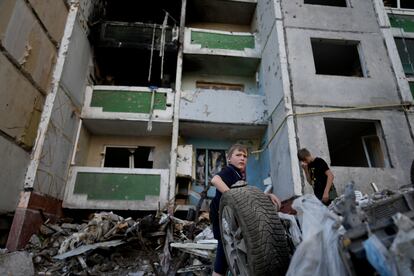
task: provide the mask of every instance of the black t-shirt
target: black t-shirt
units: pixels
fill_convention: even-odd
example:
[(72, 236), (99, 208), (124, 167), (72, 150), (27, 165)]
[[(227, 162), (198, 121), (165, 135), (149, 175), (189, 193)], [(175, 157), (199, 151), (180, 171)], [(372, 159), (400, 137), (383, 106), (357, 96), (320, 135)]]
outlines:
[[(240, 170), (234, 166), (230, 164), (224, 168), (217, 174), (230, 189), (232, 185), (241, 180), (244, 180), (244, 177)], [(218, 213), (220, 201), (222, 194), (218, 189), (216, 189), (216, 193), (211, 203), (210, 208), (211, 215), (215, 216)]]
[(321, 200), (326, 186), (327, 180), (327, 175), (325, 174), (328, 169), (329, 171), (329, 167), (328, 165), (322, 158), (316, 157), (308, 166), (310, 176), (314, 191), (316, 197)]

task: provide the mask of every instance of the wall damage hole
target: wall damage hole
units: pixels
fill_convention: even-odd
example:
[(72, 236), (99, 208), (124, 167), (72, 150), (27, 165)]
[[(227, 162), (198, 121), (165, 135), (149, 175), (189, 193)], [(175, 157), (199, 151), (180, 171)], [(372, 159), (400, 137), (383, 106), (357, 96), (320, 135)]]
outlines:
[(196, 81), (196, 88), (200, 89), (219, 90), (225, 90), (238, 91), (243, 92), (244, 90), (244, 85), (242, 84), (222, 83), (216, 82)]
[(154, 86), (168, 88), (173, 88), (175, 80), (178, 45), (179, 27), (181, 8), (181, 0), (155, 0), (142, 5), (141, 1), (126, 0), (122, 1), (108, 0), (101, 0), (103, 8), (96, 12), (95, 21), (91, 23), (91, 29), (89, 38), (94, 51), (94, 71), (91, 77), (95, 84), (106, 85), (137, 86)]
[(153, 168), (153, 147), (139, 147), (135, 148), (127, 147), (105, 147), (104, 163), (104, 167), (129, 168)]
[(385, 141), (382, 140), (380, 121), (353, 120), (345, 119), (341, 119), (325, 118), (324, 121), (327, 137), (330, 156), (332, 166), (361, 167), (384, 167), (389, 166), (388, 160), (385, 156)]
[(395, 38), (395, 40), (397, 48), (403, 67), (404, 71), (407, 76), (413, 76), (414, 74), (414, 39), (400, 38)]
[(364, 71), (361, 63), (359, 49), (359, 42), (355, 41), (351, 41), (327, 39), (311, 38), (311, 42), (316, 72), (316, 74), (327, 75), (352, 76), (353, 77), (364, 77)]
[(343, 7), (347, 7), (347, 0), (304, 0), (304, 4), (320, 5), (331, 6)]

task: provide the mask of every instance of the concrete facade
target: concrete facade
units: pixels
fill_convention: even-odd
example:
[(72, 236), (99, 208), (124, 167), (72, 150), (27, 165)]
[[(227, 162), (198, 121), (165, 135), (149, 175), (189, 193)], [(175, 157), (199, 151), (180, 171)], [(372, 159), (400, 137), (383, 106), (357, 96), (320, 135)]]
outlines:
[[(324, 123), (324, 118), (335, 118), (369, 120), (378, 120), (382, 126), (383, 138), (391, 164), (389, 168), (331, 167), (335, 175), (335, 183), (340, 193), (348, 181), (355, 180), (357, 188), (364, 192), (370, 192), (369, 183), (374, 181), (379, 187), (393, 189), (409, 183), (409, 169), (414, 158), (414, 148), (410, 123), (410, 111), (404, 111), (401, 105), (407, 102), (412, 103), (412, 97), (407, 92), (407, 85), (398, 78), (401, 73), (395, 71), (395, 54), (387, 43), (381, 23), (382, 2), (376, 1), (348, 1), (348, 7), (337, 7), (305, 4), (301, 1), (281, 1), (258, 2), (258, 25), (264, 45), (263, 56), (272, 55), (276, 61), (262, 62), (262, 71), (264, 75), (264, 87), (268, 102), (276, 108), (268, 107), (272, 115), (269, 128), (277, 126), (276, 139), (269, 145), (273, 184), (277, 194), (284, 199), (305, 190), (306, 184), (296, 156), (296, 149), (306, 147), (317, 156), (323, 157), (330, 165), (330, 155)], [(316, 74), (314, 59), (311, 43), (312, 38), (341, 41), (357, 41), (360, 60), (365, 77), (354, 77)], [(367, 110), (343, 112), (350, 107), (363, 109), (370, 106)], [(291, 178), (288, 173), (282, 177), (282, 171), (292, 171)], [(376, 106), (388, 106), (387, 111)], [(309, 112), (313, 114), (301, 115)]]
[(0, 212), (14, 212), (19, 198), (19, 194), (23, 189), (25, 176), (30, 160), (30, 156), (35, 145), (39, 125), (47, 96), (50, 92), (52, 76), (57, 57), (59, 43), (62, 37), (68, 11), (65, 1), (32, 1), (9, 0), (0, 2), (0, 80), (1, 84), (0, 93), (2, 101), (0, 108), (0, 146), (5, 154), (0, 164), (2, 172), (0, 176), (0, 185), (3, 189)]
[[(397, 7), (385, 8), (381, 0), (358, 1), (347, 0), (347, 7), (304, 4), (304, 0), (275, 0), (263, 1), (247, 0), (203, 1), (183, 0), (167, 1), (169, 13), (165, 48), (161, 43), (163, 19), (147, 19), (157, 4), (149, 4), (146, 13), (138, 13), (134, 19), (137, 36), (123, 37), (118, 33), (102, 33), (93, 27), (98, 20), (123, 22), (124, 13), (114, 14), (104, 9), (105, 1), (65, 1), (7, 0), (0, 3), (0, 93), (3, 103), (0, 107), (0, 148), (5, 154), (0, 167), (0, 183), (6, 192), (0, 196), (0, 212), (15, 212), (13, 239), (9, 243), (9, 249), (20, 248), (42, 222), (39, 209), (44, 210), (52, 220), (61, 214), (61, 205), (68, 208), (157, 209), (157, 201), (166, 202), (175, 198), (183, 187), (190, 187), (176, 203), (186, 209), (196, 204), (203, 186), (196, 184), (196, 167), (202, 152), (220, 154), (235, 142), (246, 144), (251, 151), (247, 175), (248, 182), (264, 190), (263, 181), (270, 176), (274, 193), (284, 200), (309, 191), (296, 154), (299, 148), (305, 147), (327, 161), (335, 175), (335, 183), (340, 194), (348, 181), (355, 180), (358, 190), (370, 192), (369, 183), (374, 182), (381, 188), (394, 189), (409, 182), (409, 168), (414, 157), (414, 114), (412, 110), (414, 79), (401, 59), (394, 38), (414, 39), (413, 31), (395, 24), (394, 13), (414, 17), (414, 11), (401, 10)], [(355, 120), (375, 123), (384, 165), (379, 167), (334, 166), (325, 125), (327, 119)], [(135, 175), (141, 182), (145, 175), (159, 175), (160, 193), (135, 200), (119, 199), (116, 204), (88, 199), (87, 195), (74, 194), (78, 172), (102, 174)], [(154, 147), (152, 168), (102, 168), (102, 153), (106, 145), (135, 147), (139, 146)], [(356, 69), (347, 75), (321, 73), (314, 42), (346, 46), (356, 52)], [(105, 107), (91, 106), (94, 90), (111, 91), (115, 96), (104, 103), (122, 108), (106, 112)], [(179, 169), (193, 174), (177, 177), (177, 150), (178, 146), (192, 148), (192, 160)], [(103, 46), (98, 39), (104, 35), (118, 43)], [(325, 61), (322, 54), (323, 69), (330, 70), (336, 65)], [(113, 76), (112, 70), (125, 72), (125, 76)], [(142, 102), (136, 102), (140, 93), (145, 93)], [(156, 20), (152, 34), (147, 27)], [(229, 16), (229, 10), (236, 12), (240, 16)], [(208, 196), (215, 195), (212, 187)], [(205, 165), (205, 173), (212, 169)], [(31, 224), (30, 230), (21, 231)]]

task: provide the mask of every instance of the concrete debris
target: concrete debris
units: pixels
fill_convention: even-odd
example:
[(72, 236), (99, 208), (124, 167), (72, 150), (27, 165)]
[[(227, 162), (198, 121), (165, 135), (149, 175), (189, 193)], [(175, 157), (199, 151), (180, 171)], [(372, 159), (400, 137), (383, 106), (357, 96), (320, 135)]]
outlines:
[[(38, 235), (33, 235), (23, 254), (27, 255), (34, 265), (33, 273), (28, 275), (87, 275), (171, 275), (196, 271), (198, 275), (211, 274), (217, 240), (211, 239), (208, 216), (202, 212), (198, 218), (198, 222), (188, 221), (163, 213), (155, 215), (149, 215), (135, 220), (131, 218), (124, 218), (111, 212), (94, 213), (90, 220), (84, 223), (68, 223), (68, 219), (54, 224), (47, 221), (42, 225)], [(197, 241), (189, 238), (198, 235)]]
[(0, 275), (25, 275), (27, 276), (34, 275), (35, 272), (31, 256), (28, 252), (14, 252), (0, 255)]
[(84, 245), (82, 246), (62, 254), (52, 257), (55, 259), (62, 260), (70, 257), (79, 255), (89, 251), (92, 250), (99, 248), (106, 248), (118, 246), (124, 243), (122, 240), (114, 240), (112, 241), (97, 243), (89, 245)]

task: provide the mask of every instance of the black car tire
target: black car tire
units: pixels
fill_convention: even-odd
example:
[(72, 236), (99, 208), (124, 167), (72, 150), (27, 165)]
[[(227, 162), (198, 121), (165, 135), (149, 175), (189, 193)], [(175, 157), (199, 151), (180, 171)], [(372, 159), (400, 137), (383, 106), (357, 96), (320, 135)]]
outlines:
[(285, 275), (291, 258), (290, 248), (288, 244), (288, 238), (284, 227), (277, 213), (276, 208), (266, 194), (254, 187), (246, 186), (233, 189), (223, 194), (220, 204), (220, 226), (221, 236), (225, 253), (232, 275)]

